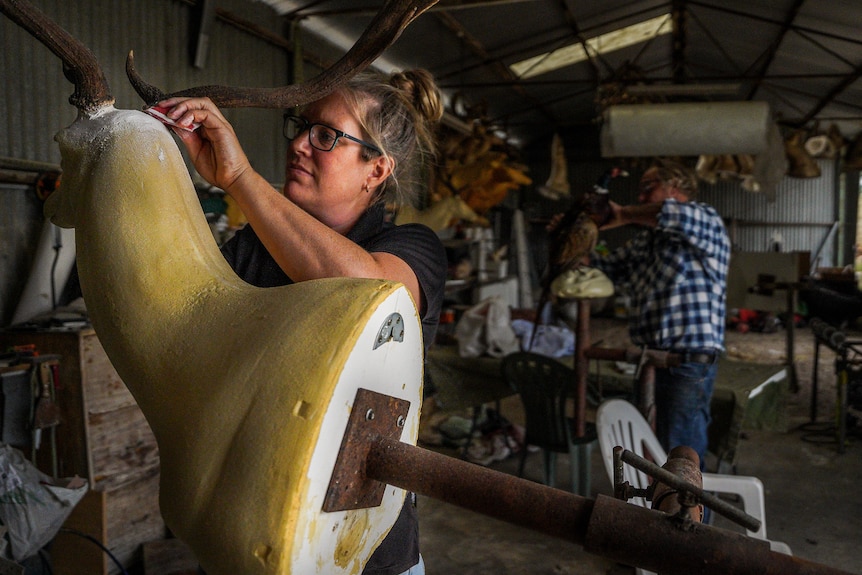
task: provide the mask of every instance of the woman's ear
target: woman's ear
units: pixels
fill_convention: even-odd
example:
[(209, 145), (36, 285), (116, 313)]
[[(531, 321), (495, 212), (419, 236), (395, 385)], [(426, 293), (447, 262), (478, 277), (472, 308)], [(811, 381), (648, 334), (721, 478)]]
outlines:
[(392, 173), (394, 169), (394, 159), (381, 155), (373, 159), (369, 164), (370, 169), (367, 176), (366, 183), (368, 189), (374, 189), (383, 183)]

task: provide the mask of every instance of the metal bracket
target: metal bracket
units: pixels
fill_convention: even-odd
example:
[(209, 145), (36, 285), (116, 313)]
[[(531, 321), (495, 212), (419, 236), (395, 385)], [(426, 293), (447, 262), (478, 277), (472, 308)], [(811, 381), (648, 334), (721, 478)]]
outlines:
[(631, 497), (641, 496), (651, 498), (654, 490), (654, 485), (644, 490), (634, 488), (622, 479), (622, 464), (627, 463), (657, 480), (667, 484), (680, 492), (689, 494), (694, 498), (687, 501), (689, 506), (701, 503), (730, 520), (752, 531), (759, 530), (761, 521), (756, 518), (696, 486), (668, 471), (628, 450), (618, 446), (613, 451), (614, 465), (614, 493), (616, 498), (625, 500)]
[(373, 349), (377, 349), (378, 347), (391, 340), (402, 342), (404, 338), (404, 322), (401, 314), (396, 312), (389, 315), (379, 330), (374, 344)]
[(367, 477), (365, 473), (365, 463), (373, 443), (382, 438), (399, 440), (405, 424), (410, 405), (409, 401), (360, 388), (357, 392), (328, 488), (322, 509), (327, 512), (340, 511), (375, 507), (380, 505), (387, 484)]

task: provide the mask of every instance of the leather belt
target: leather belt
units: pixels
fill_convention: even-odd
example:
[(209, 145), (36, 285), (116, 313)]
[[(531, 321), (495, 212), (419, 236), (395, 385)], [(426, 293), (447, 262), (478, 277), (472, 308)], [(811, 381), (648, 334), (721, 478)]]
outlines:
[(699, 352), (677, 351), (672, 350), (669, 352), (679, 355), (682, 363), (692, 363), (709, 364), (714, 363), (719, 353), (714, 351), (710, 352)]

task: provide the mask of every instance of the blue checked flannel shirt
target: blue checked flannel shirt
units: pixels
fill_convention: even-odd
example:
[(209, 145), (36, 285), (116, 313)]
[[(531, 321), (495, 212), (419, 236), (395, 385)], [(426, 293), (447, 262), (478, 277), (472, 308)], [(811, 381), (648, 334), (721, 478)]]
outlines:
[(605, 256), (593, 255), (590, 263), (607, 274), (619, 292), (629, 296), (630, 337), (635, 345), (664, 350), (724, 350), (724, 337), (726, 294), (726, 279), (730, 255), (730, 242), (721, 218), (714, 208), (705, 204), (664, 200), (656, 228), (643, 230), (626, 245)]

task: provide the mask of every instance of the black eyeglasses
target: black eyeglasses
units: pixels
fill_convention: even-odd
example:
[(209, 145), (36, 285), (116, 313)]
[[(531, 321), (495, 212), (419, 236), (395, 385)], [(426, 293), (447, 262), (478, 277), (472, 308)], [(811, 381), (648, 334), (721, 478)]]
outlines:
[(383, 155), (381, 150), (374, 145), (352, 136), (344, 132), (320, 123), (313, 123), (309, 122), (303, 118), (287, 114), (284, 115), (283, 134), (288, 141), (292, 141), (298, 137), (307, 129), (310, 144), (316, 149), (327, 152), (332, 150), (335, 146), (340, 138), (344, 138), (365, 146), (381, 155)]

